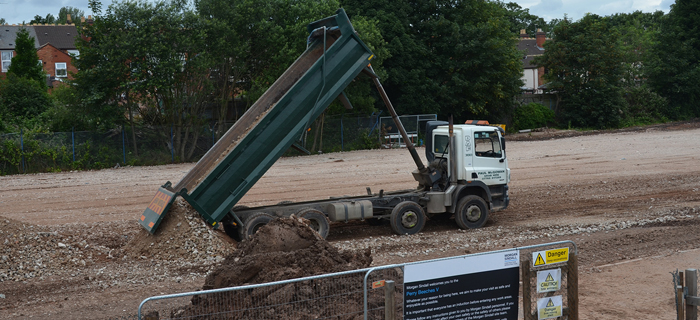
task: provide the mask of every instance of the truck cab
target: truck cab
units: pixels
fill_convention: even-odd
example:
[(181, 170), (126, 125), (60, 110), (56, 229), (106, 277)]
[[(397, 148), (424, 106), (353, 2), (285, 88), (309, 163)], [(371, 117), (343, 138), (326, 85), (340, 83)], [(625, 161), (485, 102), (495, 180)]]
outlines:
[[(483, 208), (477, 208), (491, 212), (504, 209), (508, 206), (509, 199), (508, 192), (508, 184), (510, 180), (510, 172), (506, 155), (504, 132), (501, 128), (487, 125), (477, 125), (465, 124), (453, 125), (452, 136), (447, 122), (441, 121), (431, 121), (426, 124), (426, 157), (429, 163), (429, 167), (439, 175), (428, 194), (431, 199), (427, 208), (428, 213), (435, 213), (448, 212), (455, 213), (457, 219), (460, 209), (460, 200), (470, 196), (474, 203), (483, 200)], [(445, 206), (435, 205), (441, 201), (432, 201), (432, 197), (441, 197), (442, 193), (445, 198)], [(482, 226), (465, 223), (470, 228)]]

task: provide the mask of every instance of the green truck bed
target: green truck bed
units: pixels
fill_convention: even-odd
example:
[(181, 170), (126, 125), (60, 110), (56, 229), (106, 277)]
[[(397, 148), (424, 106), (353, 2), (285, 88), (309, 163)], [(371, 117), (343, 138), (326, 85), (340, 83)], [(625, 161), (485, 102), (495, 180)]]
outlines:
[(373, 55), (367, 46), (359, 39), (343, 9), (339, 9), (335, 15), (309, 24), (308, 29), (310, 34), (308, 48), (199, 161), (180, 182), (173, 186), (169, 181), (160, 188), (139, 220), (143, 227), (151, 233), (155, 232), (174, 200), (179, 195), (192, 205), (209, 224), (216, 227), (232, 208), (294, 142), (312, 121), (316, 119), (341, 92), (369, 63)]

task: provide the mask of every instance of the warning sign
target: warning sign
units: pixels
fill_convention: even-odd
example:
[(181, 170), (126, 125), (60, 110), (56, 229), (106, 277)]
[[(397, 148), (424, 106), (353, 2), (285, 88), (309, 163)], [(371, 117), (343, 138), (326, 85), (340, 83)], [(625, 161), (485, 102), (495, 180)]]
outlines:
[(563, 262), (567, 262), (569, 259), (569, 247), (543, 251), (533, 252), (533, 265), (534, 267)]
[(537, 272), (537, 292), (539, 293), (556, 291), (561, 289), (561, 268), (546, 270)]
[(563, 316), (562, 315), (562, 295), (539, 299), (537, 300), (538, 316), (538, 320), (549, 319)]

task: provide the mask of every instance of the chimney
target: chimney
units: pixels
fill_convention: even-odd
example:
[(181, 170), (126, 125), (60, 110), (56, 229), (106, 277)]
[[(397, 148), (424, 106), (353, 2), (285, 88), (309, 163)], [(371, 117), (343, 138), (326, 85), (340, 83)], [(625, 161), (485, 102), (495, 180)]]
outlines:
[(546, 38), (546, 34), (542, 31), (543, 30), (539, 28), (537, 29), (536, 38), (536, 42), (537, 46), (543, 48)]
[(529, 35), (527, 34), (525, 29), (521, 29), (520, 32), (520, 38), (529, 38)]
[(72, 24), (71, 17), (71, 15), (69, 14), (67, 14), (67, 20), (66, 24)]

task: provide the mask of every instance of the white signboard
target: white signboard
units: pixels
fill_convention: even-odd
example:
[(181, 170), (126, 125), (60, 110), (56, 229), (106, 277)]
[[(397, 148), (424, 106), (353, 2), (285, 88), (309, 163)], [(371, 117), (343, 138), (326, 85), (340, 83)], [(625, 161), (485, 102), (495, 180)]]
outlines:
[(557, 291), (561, 289), (561, 268), (556, 269), (537, 271), (537, 292), (539, 293)]
[(555, 296), (538, 299), (537, 303), (538, 315), (539, 320), (556, 318), (562, 316), (562, 297), (560, 294), (559, 296)]

